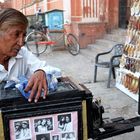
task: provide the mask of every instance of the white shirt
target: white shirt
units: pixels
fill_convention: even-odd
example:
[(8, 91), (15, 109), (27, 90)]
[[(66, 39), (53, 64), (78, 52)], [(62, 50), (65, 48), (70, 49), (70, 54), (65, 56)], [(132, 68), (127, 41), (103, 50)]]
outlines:
[(20, 135), (19, 138), (21, 139), (25, 138), (29, 138), (30, 136), (30, 129), (26, 128), (27, 129), (21, 129)]
[(36, 70), (41, 69), (45, 71), (47, 75), (48, 74), (55, 74), (55, 73), (59, 75), (60, 75), (61, 72), (60, 69), (53, 67), (50, 66), (45, 63), (47, 62), (43, 61), (39, 60), (39, 59), (24, 47), (23, 46), (19, 52), (16, 57), (14, 57), (10, 58), (8, 66), (8, 72), (4, 67), (4, 66), (0, 64), (0, 82), (4, 80), (6, 81), (8, 80), (12, 80), (16, 81), (18, 77), (23, 75), (27, 77), (25, 78), (29, 78)]
[(71, 122), (67, 122), (69, 123), (65, 123), (65, 129), (64, 130), (68, 132), (69, 132), (73, 131), (72, 124)]

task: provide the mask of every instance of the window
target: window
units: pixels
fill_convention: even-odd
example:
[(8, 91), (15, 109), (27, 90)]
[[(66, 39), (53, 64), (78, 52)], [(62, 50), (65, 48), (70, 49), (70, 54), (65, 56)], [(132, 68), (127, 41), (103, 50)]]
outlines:
[(83, 17), (86, 18), (94, 18), (95, 17), (96, 19), (97, 15), (97, 0), (83, 0)]

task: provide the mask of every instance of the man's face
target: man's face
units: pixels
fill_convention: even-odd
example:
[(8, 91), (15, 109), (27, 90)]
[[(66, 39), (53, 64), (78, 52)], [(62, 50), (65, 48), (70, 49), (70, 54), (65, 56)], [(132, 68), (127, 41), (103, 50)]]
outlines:
[(8, 28), (6, 31), (2, 31), (2, 33), (0, 35), (0, 55), (4, 55), (10, 57), (16, 56), (19, 51), (23, 45), (26, 33), (26, 27), (22, 25), (17, 25), (19, 26), (13, 26)]
[(27, 128), (27, 124), (23, 123), (22, 126), (23, 128)]

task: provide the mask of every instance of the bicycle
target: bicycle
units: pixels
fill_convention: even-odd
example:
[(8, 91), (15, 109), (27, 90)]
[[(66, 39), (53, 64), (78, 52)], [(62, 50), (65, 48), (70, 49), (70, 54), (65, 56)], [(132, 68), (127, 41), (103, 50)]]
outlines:
[(64, 45), (72, 55), (76, 55), (79, 54), (80, 50), (80, 45), (75, 35), (71, 33), (68, 33), (65, 28), (62, 31), (61, 29), (62, 34), (58, 36), (56, 37), (58, 38), (53, 39), (50, 31), (48, 26), (44, 26), (40, 25), (40, 27), (39, 27), (36, 22), (35, 26), (32, 26), (32, 31), (27, 35), (25, 40), (28, 51), (29, 50), (34, 54), (36, 54), (38, 56), (46, 51), (49, 47), (53, 47), (57, 46), (60, 42), (60, 40), (63, 40)]

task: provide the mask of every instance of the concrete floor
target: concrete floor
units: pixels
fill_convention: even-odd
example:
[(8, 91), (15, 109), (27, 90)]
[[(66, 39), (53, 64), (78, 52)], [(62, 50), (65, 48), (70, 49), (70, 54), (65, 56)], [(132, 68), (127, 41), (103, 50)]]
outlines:
[[(108, 49), (110, 48), (97, 48), (95, 45), (88, 47), (85, 49), (81, 49), (81, 51), (79, 55), (75, 56), (73, 56), (66, 50), (57, 51), (47, 52), (39, 56), (40, 60), (45, 60), (48, 64), (59, 68), (62, 70), (63, 76), (70, 76), (76, 80), (77, 82), (82, 83), (87, 87), (88, 87), (93, 94), (95, 98), (101, 98), (102, 104), (103, 105), (105, 109), (105, 114), (104, 112), (103, 117), (107, 117), (112, 118), (118, 117), (131, 118), (137, 116), (137, 102), (123, 93), (115, 87), (115, 80), (112, 79), (111, 84), (111, 88), (107, 88), (107, 83), (108, 69), (99, 69), (97, 79), (99, 80), (95, 83), (93, 83), (94, 65), (95, 55), (100, 52)], [(133, 132), (106, 139), (109, 140), (140, 140), (140, 133), (139, 135), (140, 130), (139, 129), (140, 127), (136, 127), (136, 130)], [(107, 56), (106, 58), (103, 59), (107, 59)]]

